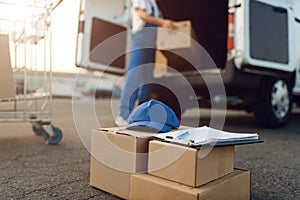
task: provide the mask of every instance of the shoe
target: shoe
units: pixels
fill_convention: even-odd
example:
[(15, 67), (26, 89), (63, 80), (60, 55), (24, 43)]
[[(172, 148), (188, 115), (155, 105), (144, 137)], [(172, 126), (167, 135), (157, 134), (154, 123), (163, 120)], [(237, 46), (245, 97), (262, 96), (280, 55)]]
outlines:
[(128, 126), (128, 122), (124, 119), (122, 118), (124, 117), (118, 116), (115, 118), (115, 122), (119, 127), (123, 127)]

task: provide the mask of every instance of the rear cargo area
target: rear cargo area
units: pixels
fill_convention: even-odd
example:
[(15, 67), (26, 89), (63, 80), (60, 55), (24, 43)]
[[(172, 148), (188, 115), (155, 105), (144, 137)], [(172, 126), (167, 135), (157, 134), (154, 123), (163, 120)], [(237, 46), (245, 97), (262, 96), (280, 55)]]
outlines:
[[(196, 39), (199, 43), (208, 53), (216, 64), (218, 68), (224, 67), (226, 62), (227, 48), (227, 37), (228, 7), (228, 0), (221, 1), (217, 0), (184, 0), (186, 1), (178, 0), (159, 0), (158, 3), (164, 17), (170, 19), (177, 21), (186, 20), (191, 20), (195, 35)], [(179, 71), (189, 71), (194, 70), (194, 67), (182, 58), (180, 58), (172, 53), (165, 51), (163, 52), (168, 60), (168, 65), (174, 68)], [(209, 68), (213, 66), (195, 66), (202, 69)], [(180, 51), (184, 51), (182, 48)], [(188, 49), (184, 50), (188, 52)]]

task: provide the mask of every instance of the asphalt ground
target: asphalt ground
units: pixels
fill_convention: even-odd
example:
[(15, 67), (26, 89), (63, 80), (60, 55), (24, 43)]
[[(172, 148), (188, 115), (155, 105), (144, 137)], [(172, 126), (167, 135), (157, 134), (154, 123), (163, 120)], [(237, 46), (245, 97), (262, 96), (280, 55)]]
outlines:
[[(0, 199), (105, 199), (109, 200), (118, 198), (110, 194), (89, 186), (89, 171), (90, 163), (89, 153), (81, 141), (75, 127), (72, 110), (72, 101), (69, 99), (54, 99), (52, 108), (53, 114), (53, 125), (59, 127), (63, 132), (63, 139), (59, 145), (46, 145), (42, 137), (34, 134), (29, 123), (0, 123)], [(252, 115), (243, 112), (229, 111), (228, 110), (224, 130), (238, 132), (257, 132), (264, 141), (264, 143), (240, 146), (236, 147), (235, 163), (235, 167), (244, 168), (251, 170), (251, 199), (260, 200), (275, 199), (282, 200), (286, 199), (293, 200), (300, 199), (300, 110), (295, 110), (289, 122), (284, 128), (278, 129), (263, 129), (257, 126)], [(101, 99), (96, 101), (95, 108), (97, 115), (102, 127), (110, 127), (114, 125), (111, 109), (111, 103), (109, 99)], [(196, 120), (193, 110), (189, 110), (184, 116), (185, 121), (192, 124)], [(210, 119), (204, 116), (209, 112), (203, 108), (200, 112), (204, 119), (201, 123), (206, 124)], [(84, 111), (82, 116), (87, 118), (90, 116), (84, 116)], [(85, 126), (89, 128), (89, 123)]]

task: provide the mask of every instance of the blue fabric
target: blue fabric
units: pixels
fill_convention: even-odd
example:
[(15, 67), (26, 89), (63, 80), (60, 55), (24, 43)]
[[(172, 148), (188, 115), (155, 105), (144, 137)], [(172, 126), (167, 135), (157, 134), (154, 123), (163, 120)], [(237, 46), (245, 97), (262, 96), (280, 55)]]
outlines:
[(160, 132), (167, 132), (174, 128), (178, 128), (179, 126), (179, 122), (177, 117), (174, 112), (170, 107), (159, 101), (155, 100), (151, 100), (149, 101), (144, 103), (140, 105), (129, 115), (128, 120), (127, 120), (129, 124), (127, 128), (128, 129), (133, 129), (138, 126), (145, 126), (153, 128), (159, 131)]
[(148, 82), (152, 82), (153, 76), (154, 60), (154, 56), (155, 50), (149, 49), (139, 49), (131, 52), (131, 59), (128, 70), (127, 75), (127, 79), (121, 94), (120, 103), (120, 109), (119, 114), (123, 119), (127, 119), (129, 115), (132, 111), (134, 107), (136, 99), (139, 103), (140, 104), (150, 99), (151, 91), (151, 85), (144, 85)]
[(126, 120), (133, 109), (137, 99), (139, 104), (142, 104), (150, 99), (151, 91), (151, 85), (146, 83), (152, 82), (153, 76), (153, 72), (155, 60), (156, 43), (157, 31), (157, 26), (147, 23), (146, 23), (144, 28), (138, 32), (132, 35), (132, 40), (129, 67), (128, 65), (127, 79), (123, 89), (122, 90), (120, 99), (119, 114), (122, 118)]

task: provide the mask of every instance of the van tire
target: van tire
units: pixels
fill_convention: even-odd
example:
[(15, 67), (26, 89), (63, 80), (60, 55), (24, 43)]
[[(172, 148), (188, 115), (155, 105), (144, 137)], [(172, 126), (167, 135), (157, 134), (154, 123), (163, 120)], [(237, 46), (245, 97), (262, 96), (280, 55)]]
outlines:
[(284, 126), (287, 122), (290, 116), (293, 102), (292, 92), (291, 85), (286, 79), (282, 78), (269, 77), (264, 80), (260, 93), (258, 100), (255, 105), (254, 112), (255, 118), (260, 125), (264, 127), (274, 128), (278, 128)]

